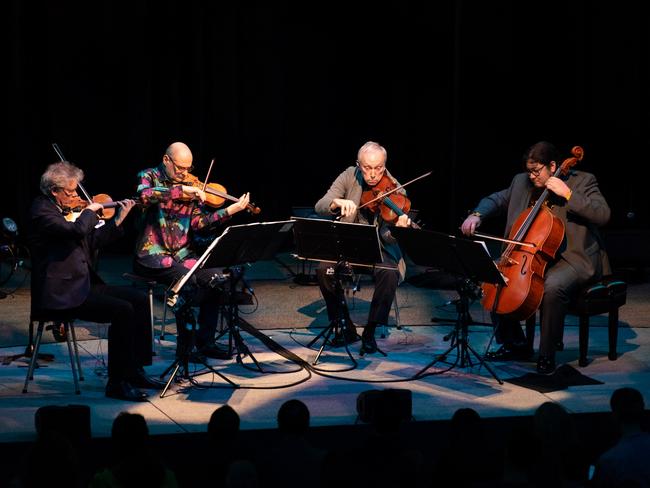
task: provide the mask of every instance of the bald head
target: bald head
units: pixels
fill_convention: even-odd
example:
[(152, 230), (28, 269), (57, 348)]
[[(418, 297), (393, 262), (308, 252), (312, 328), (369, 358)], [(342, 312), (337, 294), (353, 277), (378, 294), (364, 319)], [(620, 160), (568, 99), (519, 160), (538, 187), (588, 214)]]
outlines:
[(190, 172), (193, 168), (192, 164), (193, 158), (191, 151), (187, 145), (181, 142), (175, 142), (168, 147), (163, 157), (163, 161), (168, 175), (173, 179), (171, 180), (178, 182), (183, 181), (188, 172)]
[(173, 159), (173, 160), (187, 162), (191, 163), (193, 159), (192, 153), (189, 147), (185, 143), (179, 142), (174, 142), (166, 150), (165, 154)]

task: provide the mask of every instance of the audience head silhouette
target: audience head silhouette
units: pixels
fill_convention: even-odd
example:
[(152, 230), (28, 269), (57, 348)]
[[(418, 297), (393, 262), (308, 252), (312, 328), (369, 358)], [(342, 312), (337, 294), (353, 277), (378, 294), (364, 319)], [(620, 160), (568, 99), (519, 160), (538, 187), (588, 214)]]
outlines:
[(231, 440), (237, 436), (240, 426), (240, 418), (236, 411), (233, 408), (226, 404), (216, 409), (211, 416), (208, 425), (208, 435), (211, 440)]
[(148, 439), (149, 431), (144, 417), (140, 414), (125, 412), (121, 412), (115, 419), (112, 426), (112, 439), (114, 447), (117, 453), (124, 454), (128, 452), (138, 451), (145, 447)]
[(302, 435), (308, 430), (310, 421), (310, 414), (307, 406), (300, 400), (293, 399), (287, 401), (281, 405), (277, 415), (278, 428), (283, 434), (298, 435)]
[(643, 396), (637, 389), (629, 387), (624, 387), (614, 391), (610, 399), (610, 406), (612, 411), (619, 423), (624, 424), (640, 424), (643, 418), (645, 406)]

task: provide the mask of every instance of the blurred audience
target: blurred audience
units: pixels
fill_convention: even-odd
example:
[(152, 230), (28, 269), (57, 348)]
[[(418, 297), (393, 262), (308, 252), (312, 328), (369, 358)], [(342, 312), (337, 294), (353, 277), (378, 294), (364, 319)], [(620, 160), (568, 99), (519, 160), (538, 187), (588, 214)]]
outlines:
[(642, 429), (644, 418), (646, 414), (644, 400), (642, 394), (635, 388), (625, 387), (614, 391), (610, 400), (610, 405), (613, 416), (619, 430), (620, 439), (616, 445), (601, 455), (596, 464), (592, 485), (598, 487), (650, 487), (650, 464), (648, 460), (650, 456), (650, 434)]
[(157, 456), (152, 453), (149, 446), (149, 433), (147, 423), (142, 415), (122, 411), (114, 420), (111, 435), (114, 460), (112, 466), (97, 473), (88, 486), (92, 488), (129, 487), (174, 488), (178, 486), (174, 473), (163, 465)]

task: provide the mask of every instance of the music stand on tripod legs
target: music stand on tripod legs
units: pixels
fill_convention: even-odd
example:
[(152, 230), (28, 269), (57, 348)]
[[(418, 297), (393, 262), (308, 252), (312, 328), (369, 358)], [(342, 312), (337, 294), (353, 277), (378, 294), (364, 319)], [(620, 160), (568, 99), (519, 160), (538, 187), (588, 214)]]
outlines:
[(224, 291), (226, 297), (222, 311), (225, 316), (226, 329), (220, 335), (228, 334), (228, 352), (236, 355), (236, 361), (244, 366), (243, 357), (249, 356), (258, 371), (263, 373), (263, 369), (241, 335), (240, 329), (245, 322), (248, 327), (253, 327), (240, 317), (239, 306), (239, 293), (236, 286), (241, 283), (243, 287), (248, 287), (252, 293), (252, 288), (247, 286), (244, 277), (244, 267), (240, 266), (234, 266), (227, 269), (224, 274), (229, 285), (226, 292)]
[(331, 275), (333, 279), (333, 284), (336, 301), (336, 307), (335, 318), (316, 336), (306, 345), (309, 349), (322, 338), (323, 341), (312, 364), (317, 364), (324, 349), (333, 333), (333, 338), (332, 343), (337, 343), (342, 341), (345, 348), (355, 366), (356, 362), (349, 352), (347, 336), (345, 332), (348, 326), (349, 314), (343, 288), (342, 281), (344, 277), (350, 276), (352, 272), (351, 267), (347, 262), (341, 261), (328, 268), (327, 273)]
[(275, 222), (265, 222), (230, 226), (210, 244), (186, 275), (170, 287), (168, 294), (168, 303), (173, 306), (174, 302), (179, 298), (179, 293), (196, 270), (204, 266), (211, 268), (227, 268), (223, 277), (215, 276), (216, 282), (221, 278), (230, 280), (227, 318), (226, 323), (231, 340), (229, 340), (231, 351), (233, 347), (237, 358), (237, 362), (243, 364), (243, 356), (248, 355), (252, 359), (258, 371), (263, 372), (259, 363), (245, 343), (240, 333), (240, 329), (254, 331), (254, 328), (239, 316), (236, 292), (236, 284), (243, 280), (243, 269), (238, 265), (251, 263), (261, 260), (268, 260), (273, 258), (278, 251), (290, 239), (293, 221), (279, 221)]
[(383, 259), (377, 227), (372, 225), (325, 220), (294, 217), (294, 235), (297, 257), (301, 259), (318, 261), (330, 264), (326, 274), (332, 277), (335, 296), (336, 311), (328, 326), (309, 343), (307, 347), (312, 347), (319, 339), (324, 340), (313, 362), (314, 366), (319, 360), (324, 348), (333, 333), (335, 338), (342, 337), (347, 354), (356, 366), (356, 363), (349, 350), (345, 332), (349, 315), (342, 284), (343, 277), (351, 275), (351, 266), (359, 266), (372, 269), (377, 268), (396, 269), (396, 266), (383, 263)]
[[(207, 369), (221, 378), (233, 388), (238, 388), (239, 386), (220, 372), (215, 369), (204, 360), (201, 357), (196, 347), (196, 331), (197, 323), (190, 303), (180, 303), (177, 301), (175, 305), (181, 312), (189, 326), (189, 337), (186, 338), (186, 342), (181, 346), (177, 352), (177, 357), (160, 376), (162, 380), (168, 373), (172, 373), (168, 379), (163, 389), (160, 394), (160, 398), (163, 398), (180, 371), (182, 378), (189, 380), (193, 377), (189, 374), (189, 367), (190, 357), (194, 354), (196, 359)], [(179, 338), (181, 333), (179, 332)]]
[(444, 361), (451, 351), (457, 349), (456, 359), (450, 369), (456, 366), (462, 367), (473, 366), (472, 354), (478, 362), (478, 365), (484, 366), (499, 383), (503, 382), (484, 358), (473, 349), (469, 343), (468, 327), (472, 323), (469, 308), (470, 299), (481, 298), (479, 282), (485, 282), (505, 285), (504, 280), (483, 242), (464, 239), (441, 233), (418, 229), (391, 227), (392, 235), (398, 239), (401, 248), (416, 264), (438, 268), (454, 274), (458, 277), (458, 287), (459, 299), (457, 303), (457, 316), (451, 336), (451, 343), (449, 348), (437, 357), (416, 374), (416, 377), (422, 376), (431, 367), (440, 361)]

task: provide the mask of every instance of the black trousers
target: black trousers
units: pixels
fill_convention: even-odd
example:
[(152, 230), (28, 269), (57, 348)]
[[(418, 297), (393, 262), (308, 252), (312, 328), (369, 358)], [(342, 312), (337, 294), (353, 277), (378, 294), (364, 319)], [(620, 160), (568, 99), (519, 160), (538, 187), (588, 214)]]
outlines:
[(80, 306), (75, 309), (75, 317), (92, 322), (110, 323), (108, 334), (108, 375), (110, 379), (117, 380), (127, 379), (135, 375), (138, 367), (150, 365), (152, 361), (152, 341), (147, 296), (144, 292), (127, 286), (123, 287), (111, 286), (104, 284), (94, 284), (88, 297)]
[[(585, 283), (571, 266), (564, 261), (559, 261), (546, 271), (544, 283), (544, 293), (540, 307), (540, 339), (539, 354), (551, 358), (555, 358), (556, 344), (563, 340), (564, 323), (570, 302), (575, 296), (578, 291)], [(509, 345), (524, 343), (526, 339), (520, 323), (507, 316), (498, 316), (496, 333), (495, 337), (498, 343)]]
[[(396, 270), (392, 270), (376, 268), (374, 271), (375, 287), (370, 307), (368, 319), (367, 323), (372, 325), (383, 324), (387, 324), (390, 312), (394, 299), (397, 287), (399, 283), (399, 272)], [(327, 269), (333, 266), (332, 264), (321, 262), (316, 272), (320, 289), (326, 303), (329, 320), (334, 320), (337, 316), (337, 309), (338, 303), (335, 291), (334, 275), (327, 273)], [(385, 258), (385, 264), (396, 264)]]
[[(208, 345), (213, 344), (218, 324), (219, 312), (219, 288), (214, 286), (212, 281), (215, 276), (223, 271), (217, 268), (202, 268), (195, 272), (181, 290), (180, 294), (188, 307), (199, 306), (198, 327), (195, 334), (196, 345), (199, 349)], [(166, 284), (171, 285), (187, 273), (188, 269), (181, 264), (175, 262), (170, 268), (148, 268), (134, 261), (134, 272), (138, 274)], [(175, 313), (178, 345), (187, 345), (191, 325), (188, 320), (187, 308), (181, 308)]]

